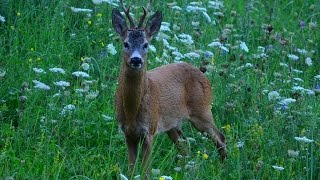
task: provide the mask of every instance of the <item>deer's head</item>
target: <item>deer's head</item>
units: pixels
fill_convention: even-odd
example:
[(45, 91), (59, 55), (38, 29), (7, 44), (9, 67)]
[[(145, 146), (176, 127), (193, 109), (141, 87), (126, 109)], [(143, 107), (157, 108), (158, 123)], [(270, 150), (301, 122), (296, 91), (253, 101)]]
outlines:
[(127, 17), (130, 23), (130, 27), (127, 26), (126, 20), (117, 8), (114, 8), (112, 12), (112, 24), (114, 29), (120, 36), (123, 43), (123, 58), (126, 62), (126, 65), (135, 70), (143, 69), (145, 63), (147, 63), (146, 60), (148, 49), (148, 45), (151, 40), (152, 36), (158, 32), (160, 28), (162, 19), (162, 15), (160, 11), (158, 11), (150, 17), (147, 21), (146, 25), (144, 27), (144, 21), (147, 15), (148, 11), (150, 7), (150, 0), (149, 2), (147, 10), (143, 7), (144, 14), (140, 19), (138, 26), (135, 26), (133, 19), (129, 13), (130, 7), (126, 9), (121, 0), (120, 0), (123, 10)]

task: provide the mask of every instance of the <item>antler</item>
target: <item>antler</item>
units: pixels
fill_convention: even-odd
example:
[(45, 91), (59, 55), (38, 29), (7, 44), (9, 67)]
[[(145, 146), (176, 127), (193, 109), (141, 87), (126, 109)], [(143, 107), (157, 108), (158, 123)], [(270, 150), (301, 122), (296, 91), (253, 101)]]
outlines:
[(147, 5), (147, 10), (144, 6), (143, 9), (144, 13), (142, 17), (140, 19), (138, 26), (139, 29), (142, 28), (143, 24), (148, 12), (150, 11), (152, 0), (149, 0), (148, 4)]
[(134, 20), (133, 19), (129, 13), (130, 11), (130, 6), (126, 9), (124, 5), (122, 0), (120, 0), (120, 5), (121, 3), (122, 8), (128, 19), (130, 24), (130, 28), (133, 29), (135, 28)]

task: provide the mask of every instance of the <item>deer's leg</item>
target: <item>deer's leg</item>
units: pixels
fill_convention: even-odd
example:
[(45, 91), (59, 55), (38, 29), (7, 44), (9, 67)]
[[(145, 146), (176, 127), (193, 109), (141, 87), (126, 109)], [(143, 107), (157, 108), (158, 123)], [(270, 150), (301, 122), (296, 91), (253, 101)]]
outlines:
[(208, 135), (216, 145), (217, 148), (222, 160), (224, 160), (225, 159), (227, 154), (226, 149), (226, 141), (224, 136), (218, 129), (213, 122), (213, 118), (211, 112), (212, 111), (209, 112), (199, 116), (192, 116), (191, 115), (190, 120), (195, 128), (202, 132), (206, 132)]
[(183, 142), (179, 141), (180, 138), (185, 139), (185, 138), (181, 129), (176, 127), (177, 128), (170, 129), (172, 130), (167, 131), (167, 133), (169, 137), (173, 142), (176, 146), (179, 151), (182, 155), (187, 155), (188, 151), (188, 149)]
[(145, 172), (145, 179), (149, 179), (150, 174), (151, 170), (151, 156), (152, 146), (153, 136), (151, 135), (147, 135), (141, 140), (142, 146), (142, 164), (143, 172)]
[(126, 141), (128, 149), (128, 154), (129, 164), (130, 172), (133, 173), (135, 162), (137, 157), (138, 147), (138, 141), (130, 139), (131, 138), (126, 138)]

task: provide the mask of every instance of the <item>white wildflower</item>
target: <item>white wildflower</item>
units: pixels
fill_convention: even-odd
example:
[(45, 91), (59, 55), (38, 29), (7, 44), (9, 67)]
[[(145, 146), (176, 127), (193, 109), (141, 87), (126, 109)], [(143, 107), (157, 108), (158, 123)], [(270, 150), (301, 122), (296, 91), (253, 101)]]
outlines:
[(197, 140), (191, 137), (187, 137), (187, 141), (190, 143), (195, 143), (196, 141)]
[(293, 54), (289, 54), (286, 56), (290, 59), (295, 61), (299, 59), (299, 57)]
[(249, 50), (245, 42), (241, 42), (240, 45), (240, 49), (246, 52), (249, 52)]
[(240, 142), (237, 142), (236, 146), (239, 148), (243, 148), (244, 146), (244, 142), (242, 141), (238, 141)]
[(192, 20), (191, 25), (195, 27), (199, 26), (200, 22), (198, 21), (193, 21)]
[(305, 137), (294, 137), (294, 139), (300, 142), (311, 143), (315, 141), (311, 139), (309, 139), (304, 136)]
[(264, 53), (259, 53), (261, 54), (253, 54), (253, 58), (257, 59), (268, 58), (268, 55)]
[(103, 120), (107, 121), (111, 121), (113, 118), (111, 116), (102, 114), (102, 116)]
[(200, 55), (198, 53), (194, 52), (190, 52), (185, 54), (184, 53), (184, 57), (191, 59), (198, 58), (200, 58)]
[(80, 88), (78, 89), (74, 89), (75, 93), (81, 94), (82, 93), (88, 92), (88, 89)]
[(51, 97), (60, 97), (61, 95), (61, 93), (56, 93)]
[(0, 15), (0, 22), (4, 23), (6, 20), (4, 19), (6, 18)]
[(107, 45), (107, 50), (110, 54), (114, 55), (118, 53), (117, 52), (113, 44), (114, 43), (111, 43)]
[(83, 83), (90, 84), (98, 83), (97, 82), (97, 80), (84, 80)]
[(92, 9), (88, 9), (80, 8), (71, 7), (71, 10), (76, 13), (81, 12), (90, 13), (94, 11)]
[(50, 90), (50, 87), (47, 85), (37, 80), (33, 80), (31, 81), (35, 84), (34, 88), (46, 90)]
[(90, 100), (94, 99), (98, 96), (99, 92), (100, 91), (96, 91), (94, 92), (89, 92), (85, 97), (86, 100)]
[(70, 85), (70, 83), (66, 81), (56, 81), (58, 82), (54, 82), (54, 84), (63, 88), (64, 90), (65, 87), (69, 87)]
[(75, 105), (71, 104), (64, 106), (61, 112), (60, 111), (60, 115), (65, 116), (70, 114), (76, 109)]
[(295, 81), (304, 82), (304, 80), (300, 78), (293, 78)]
[(49, 71), (56, 73), (58, 73), (65, 74), (65, 70), (61, 68), (50, 68)]
[(105, 2), (116, 7), (120, 6), (117, 4), (118, 0), (93, 0), (93, 3), (96, 4), (100, 4), (104, 2)]
[(261, 53), (265, 53), (265, 47), (259, 46), (258, 47), (258, 52)]
[(102, 3), (104, 1), (102, 0), (92, 0), (93, 3), (97, 5)]
[(280, 66), (285, 67), (289, 67), (289, 65), (285, 63), (280, 62)]
[(264, 89), (266, 90), (262, 90), (262, 92), (264, 95), (268, 93), (270, 91), (268, 90)]
[(220, 17), (224, 17), (224, 14), (221, 12), (214, 12), (214, 15)]
[(175, 167), (174, 170), (178, 172), (179, 172), (183, 169), (180, 167)]
[(301, 49), (297, 48), (297, 52), (302, 55), (305, 55), (309, 52), (307, 50), (303, 49)]
[(43, 73), (47, 73), (41, 68), (33, 68), (33, 71), (40, 74)]
[(97, 5), (101, 4), (105, 2), (109, 4), (111, 4), (115, 6), (119, 6), (116, 4), (115, 5), (116, 0), (92, 0), (93, 3)]
[(6, 72), (5, 70), (0, 69), (0, 78), (3, 78), (5, 76)]
[(176, 25), (178, 24), (173, 24), (173, 30), (175, 31), (179, 31), (181, 29), (180, 26)]
[(304, 92), (305, 93), (309, 95), (315, 95), (315, 92), (314, 91), (309, 89), (305, 89)]
[(74, 72), (71, 74), (77, 77), (88, 78), (90, 77), (89, 74), (88, 74), (85, 72), (79, 71), (75, 71), (77, 72)]
[(191, 169), (195, 166), (195, 162), (194, 161), (190, 161), (185, 165), (185, 169)]
[(215, 55), (210, 51), (205, 51), (204, 53), (204, 57), (208, 59), (209, 58), (211, 58)]
[(224, 7), (223, 2), (216, 0), (215, 1), (211, 1), (207, 2), (209, 3), (209, 7), (208, 5), (209, 8), (214, 8), (212, 9), (218, 10)]
[(314, 78), (320, 80), (320, 74), (315, 76), (314, 77)]
[(282, 171), (285, 169), (283, 167), (275, 165), (272, 166), (275, 170)]
[(137, 175), (132, 178), (135, 180), (141, 180), (141, 175)]
[(288, 151), (288, 156), (291, 157), (298, 157), (300, 152), (299, 151), (289, 150)]
[(86, 71), (88, 71), (90, 69), (90, 65), (87, 63), (82, 63), (81, 66), (82, 69)]
[(296, 99), (291, 98), (287, 98), (282, 100), (279, 102), (279, 104), (284, 105), (286, 105), (296, 102)]
[(174, 60), (177, 61), (179, 61), (184, 58), (184, 55), (182, 54), (178, 51), (173, 51), (175, 52), (171, 52), (173, 53), (171, 54), (175, 56)]
[(160, 178), (164, 179), (165, 180), (172, 180), (174, 179), (170, 176), (161, 176)]
[(128, 180), (128, 178), (124, 175), (120, 173), (120, 180)]
[(156, 50), (155, 46), (150, 44), (149, 47), (148, 47), (151, 52), (156, 52)]
[(170, 23), (164, 22), (162, 22), (160, 27), (160, 31), (163, 32), (171, 32), (170, 25)]
[(161, 21), (161, 25), (168, 26), (170, 26), (171, 23), (163, 21), (162, 23)]
[(169, 49), (171, 51), (176, 51), (177, 49), (177, 48), (170, 45), (169, 42), (165, 39), (163, 39), (163, 43), (165, 47)]
[(223, 45), (219, 42), (217, 41), (213, 41), (215, 42), (210, 42), (212, 43), (208, 44), (209, 47), (213, 47), (218, 46), (218, 47)]
[(194, 6), (198, 6), (202, 5), (202, 2), (200, 1), (195, 2), (197, 1), (192, 1), (194, 2), (190, 2), (189, 4)]
[(224, 46), (220, 46), (219, 48), (226, 52), (229, 52), (229, 49), (228, 48)]
[(246, 63), (246, 64), (237, 68), (237, 70), (241, 70), (253, 67), (254, 66), (250, 63)]
[(176, 5), (171, 7), (171, 8), (175, 10), (180, 11), (182, 10), (182, 8)]
[(306, 89), (300, 86), (293, 86), (292, 89), (293, 92), (301, 92), (305, 90)]
[(305, 60), (305, 62), (308, 66), (312, 66), (313, 62), (312, 64), (312, 59), (309, 57), (308, 56)]
[[(168, 50), (166, 49), (164, 49), (162, 55), (161, 54), (161, 59), (160, 60), (159, 62), (162, 62), (164, 60), (161, 60), (162, 59), (166, 59), (170, 58), (169, 53), (168, 55)], [(165, 61), (166, 61), (167, 60), (165, 60)]]
[(210, 47), (216, 47), (216, 46), (225, 51), (225, 52), (229, 52), (229, 49), (223, 45), (219, 42), (213, 42), (207, 45)]
[(202, 12), (202, 13), (206, 19), (209, 24), (213, 21), (211, 19), (207, 12)]
[(178, 35), (178, 40), (183, 43), (189, 45), (193, 44), (194, 42), (191, 35), (187, 34), (183, 34), (185, 33)]
[(268, 93), (268, 99), (271, 101), (277, 100), (281, 98), (279, 93), (276, 91), (272, 91)]
[(299, 74), (302, 74), (304, 72), (302, 70), (294, 69), (292, 67), (292, 71)]
[(254, 66), (250, 63), (246, 63), (245, 66), (246, 68), (250, 68)]
[(227, 35), (231, 33), (233, 31), (231, 29), (227, 28), (226, 28), (222, 30), (222, 33), (225, 35)]
[(188, 6), (187, 5), (186, 10), (188, 13), (193, 12), (206, 12), (207, 10), (208, 9), (196, 6)]

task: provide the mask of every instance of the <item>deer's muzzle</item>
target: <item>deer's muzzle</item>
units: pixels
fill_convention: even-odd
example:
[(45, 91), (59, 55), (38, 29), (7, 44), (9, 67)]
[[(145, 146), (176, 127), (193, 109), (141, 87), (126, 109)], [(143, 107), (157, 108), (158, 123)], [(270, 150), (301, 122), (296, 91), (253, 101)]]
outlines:
[(134, 57), (130, 59), (130, 66), (134, 69), (138, 69), (142, 67), (143, 63), (142, 59), (138, 57)]

